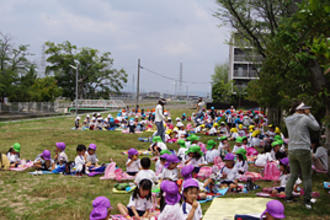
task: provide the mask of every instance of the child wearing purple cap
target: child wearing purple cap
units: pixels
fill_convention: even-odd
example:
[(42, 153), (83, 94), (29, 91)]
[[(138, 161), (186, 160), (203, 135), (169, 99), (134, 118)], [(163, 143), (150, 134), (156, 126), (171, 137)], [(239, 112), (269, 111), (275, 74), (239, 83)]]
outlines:
[[(182, 187), (186, 180), (193, 179), (198, 183), (200, 191), (201, 190), (205, 190), (204, 185), (205, 184), (201, 182), (195, 178), (192, 177), (195, 175), (194, 169), (195, 171), (194, 166), (190, 165), (189, 165), (182, 167), (181, 171), (181, 175), (183, 178)], [(207, 195), (205, 192), (199, 192), (198, 197), (200, 199), (206, 199)], [(183, 189), (182, 190), (183, 192)]]
[(51, 154), (49, 150), (45, 150), (40, 154), (38, 155), (34, 161), (33, 167), (34, 166), (38, 170), (43, 170), (47, 171), (52, 169), (52, 166), (53, 162), (51, 158)]
[(260, 215), (262, 216), (246, 215), (235, 215), (235, 220), (276, 220), (283, 219), (285, 218), (284, 211), (284, 207), (282, 203), (280, 201), (276, 200), (270, 200), (266, 205), (266, 210)]
[(59, 164), (62, 165), (63, 165), (63, 164), (68, 162), (68, 157), (65, 152), (65, 150), (66, 146), (64, 142), (57, 142), (56, 145), (55, 153), (54, 162)]
[(171, 181), (165, 180), (161, 184), (160, 188), (165, 194), (165, 199), (162, 193), (161, 195), (160, 214), (158, 217), (159, 220), (185, 220), (185, 219), (181, 210), (180, 200), (181, 198), (177, 184)]
[[(275, 195), (279, 194), (285, 196), (285, 188), (290, 175), (289, 161), (288, 157), (286, 157), (280, 160), (280, 168), (281, 174), (279, 179), (280, 183), (280, 186), (276, 187), (272, 190), (272, 194)], [(296, 182), (294, 187), (294, 191), (297, 192), (298, 188), (298, 186), (301, 182), (302, 181), (298, 178)]]
[(96, 198), (92, 201), (93, 209), (90, 214), (90, 220), (109, 220), (112, 218), (110, 217), (111, 213), (112, 207), (109, 199), (103, 196), (100, 196)]
[(75, 159), (75, 165), (74, 169), (75, 169), (77, 177), (78, 176), (83, 176), (81, 175), (85, 174), (86, 162), (85, 154), (86, 150), (86, 146), (81, 144), (79, 144), (76, 149), (77, 153), (77, 155)]
[(189, 179), (183, 183), (183, 201), (181, 206), (181, 210), (185, 218), (185, 219), (194, 220), (201, 220), (203, 216), (201, 207), (197, 200), (199, 191), (199, 187), (197, 182), (193, 179)]
[(92, 143), (93, 144), (90, 144), (88, 149), (85, 153), (86, 161), (86, 166), (89, 167), (93, 166), (96, 167), (100, 166), (96, 163), (100, 160), (97, 159), (96, 152), (96, 145)]
[(177, 168), (177, 165), (180, 161), (176, 155), (172, 154), (170, 156), (169, 154), (166, 158), (165, 168), (163, 170), (160, 178), (162, 179), (160, 180), (166, 180), (177, 181), (179, 176), (179, 172)]
[(150, 209), (151, 209), (153, 205), (152, 200), (152, 195), (151, 191), (152, 187), (152, 183), (151, 181), (147, 179), (142, 179), (139, 184), (138, 187), (136, 187), (131, 196), (128, 204), (127, 207), (121, 203), (117, 204), (118, 209), (120, 212), (124, 217), (129, 219), (134, 216), (135, 218), (140, 219), (140, 217), (144, 218), (148, 218), (149, 217)]
[(131, 176), (135, 176), (138, 172), (140, 169), (140, 161), (138, 157), (138, 151), (134, 148), (132, 148), (128, 150), (128, 159), (126, 163), (126, 170), (127, 174)]

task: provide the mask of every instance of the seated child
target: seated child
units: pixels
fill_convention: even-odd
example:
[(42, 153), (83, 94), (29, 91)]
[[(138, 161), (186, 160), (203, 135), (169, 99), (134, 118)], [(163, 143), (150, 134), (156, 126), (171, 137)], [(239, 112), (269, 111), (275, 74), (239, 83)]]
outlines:
[(261, 167), (265, 167), (268, 161), (269, 162), (273, 161), (273, 159), (270, 152), (271, 152), (272, 148), (270, 145), (266, 145), (264, 148), (264, 152), (262, 154), (258, 154), (257, 159), (256, 157), (255, 165)]
[(0, 154), (0, 171), (4, 170), (8, 170), (10, 167), (10, 163), (6, 155), (1, 153)]
[(158, 220), (185, 220), (185, 219), (181, 210), (181, 207), (180, 202), (181, 198), (177, 184), (171, 181), (165, 180), (161, 183), (160, 189), (165, 193), (165, 198), (163, 198), (163, 195), (161, 195), (160, 214), (158, 217)]
[(242, 141), (242, 137), (237, 137), (235, 141), (235, 146), (234, 144), (233, 151), (231, 152), (235, 153), (238, 149), (243, 148), (242, 144), (243, 142)]
[(142, 169), (139, 171), (135, 177), (134, 183), (137, 185), (143, 179), (147, 179), (151, 180), (155, 185), (157, 183), (157, 179), (156, 175), (154, 171), (150, 169), (151, 163), (151, 162), (150, 158), (146, 157), (145, 157), (140, 160), (140, 164)]
[(44, 170), (46, 171), (51, 170), (53, 161), (51, 159), (51, 154), (49, 150), (45, 150), (40, 154), (38, 155), (34, 161), (34, 162), (33, 166), (39, 170)]
[(328, 171), (328, 153), (327, 149), (322, 146), (320, 146), (318, 139), (316, 140), (312, 140), (312, 149), (313, 155), (312, 153), (313, 164), (317, 170), (322, 171)]
[(76, 175), (79, 176), (81, 176), (86, 173), (86, 157), (85, 159), (86, 146), (81, 144), (79, 144), (76, 149), (77, 153), (77, 156), (75, 158), (75, 163), (74, 170), (76, 171)]
[(282, 203), (280, 201), (276, 200), (270, 200), (266, 205), (266, 210), (260, 215), (262, 216), (246, 215), (235, 215), (235, 220), (272, 220), (283, 219), (285, 218), (284, 211), (284, 207)]
[(92, 144), (89, 145), (88, 149), (85, 153), (86, 159), (86, 165), (87, 167), (96, 166), (96, 167), (99, 166), (97, 162), (100, 160), (97, 159), (96, 152), (96, 145), (92, 143)]
[(214, 158), (218, 156), (219, 156), (219, 152), (216, 148), (216, 142), (212, 139), (207, 142), (207, 149), (208, 151), (206, 153), (206, 162), (208, 163), (212, 163), (214, 162)]
[(8, 151), (7, 153), (7, 157), (10, 163), (10, 167), (17, 167), (20, 163), (20, 151), (21, 147), (19, 143), (15, 143)]
[(133, 176), (134, 176), (139, 172), (140, 168), (140, 161), (138, 157), (138, 151), (134, 148), (132, 148), (128, 150), (128, 159), (126, 163), (126, 171), (128, 175)]
[(175, 182), (177, 181), (179, 176), (179, 172), (177, 166), (177, 165), (180, 161), (176, 155), (172, 154), (170, 155), (168, 155), (166, 159), (165, 168), (164, 168), (160, 178), (162, 179), (160, 180), (170, 180)]
[(171, 154), (172, 153), (168, 150), (163, 150), (160, 152), (160, 156), (158, 160), (158, 158), (156, 158), (157, 160), (155, 165), (156, 175), (158, 178), (161, 174), (162, 172), (163, 171), (167, 156)]
[(197, 200), (199, 191), (199, 187), (197, 182), (193, 179), (189, 179), (183, 183), (183, 201), (181, 207), (181, 209), (185, 218), (186, 219), (201, 220), (203, 216), (201, 207)]
[(235, 164), (235, 166), (237, 169), (239, 174), (243, 175), (244, 173), (248, 171), (248, 164), (246, 154), (246, 150), (243, 148), (241, 148), (237, 150), (235, 154), (237, 155), (237, 160)]
[(77, 131), (80, 127), (80, 118), (78, 115), (75, 120), (75, 127), (74, 127)]
[(93, 209), (90, 214), (90, 220), (107, 220), (111, 219), (110, 214), (111, 216), (111, 211), (112, 207), (110, 202), (109, 199), (103, 196), (100, 196), (96, 198), (92, 201)]
[(167, 148), (167, 147), (163, 142), (160, 136), (153, 136), (152, 141), (153, 142), (149, 148), (149, 150), (153, 152), (153, 154), (158, 155), (159, 155), (159, 154), (162, 150), (166, 150)]
[[(275, 195), (279, 194), (284, 196), (285, 194), (285, 189), (287, 182), (289, 178), (290, 173), (289, 164), (289, 160), (287, 157), (280, 160), (280, 167), (281, 175), (279, 179), (280, 183), (280, 186), (273, 189), (272, 194)], [(301, 182), (302, 181), (298, 178), (296, 182), (294, 187), (294, 191), (297, 192), (298, 186)]]
[(122, 215), (126, 218), (129, 218), (134, 216), (135, 218), (140, 219), (140, 217), (147, 218), (148, 218), (150, 210), (151, 209), (153, 205), (152, 200), (152, 195), (151, 191), (152, 187), (152, 183), (151, 181), (147, 179), (142, 179), (139, 184), (138, 187), (136, 187), (131, 196), (128, 204), (127, 207), (121, 203), (117, 204), (118, 209)]
[[(188, 165), (183, 167), (182, 166), (181, 173), (182, 178), (183, 176), (183, 181), (181, 186), (183, 186), (184, 182), (188, 180), (189, 179), (193, 179), (198, 183), (199, 187), (200, 190), (204, 190), (204, 184), (195, 178), (194, 177), (195, 173), (194, 172), (194, 167), (192, 165)], [(207, 195), (205, 192), (199, 192), (198, 197), (198, 199), (206, 199)]]
[(190, 164), (194, 166), (195, 168), (195, 172), (198, 173), (201, 167), (207, 164), (206, 163), (203, 156), (203, 153), (198, 145), (193, 145), (186, 151), (186, 155), (187, 153), (189, 157), (188, 158), (185, 162), (186, 165)]
[(55, 155), (54, 159), (53, 168), (52, 166), (53, 171), (51, 172), (56, 173), (64, 172), (65, 170), (65, 166), (68, 161), (68, 158), (65, 152), (64, 151), (66, 147), (66, 146), (64, 142), (57, 142), (56, 145)]
[(186, 154), (185, 154), (188, 149), (186, 147), (185, 141), (183, 139), (179, 139), (177, 142), (178, 146), (179, 144), (179, 149), (177, 155), (182, 161), (184, 159)]

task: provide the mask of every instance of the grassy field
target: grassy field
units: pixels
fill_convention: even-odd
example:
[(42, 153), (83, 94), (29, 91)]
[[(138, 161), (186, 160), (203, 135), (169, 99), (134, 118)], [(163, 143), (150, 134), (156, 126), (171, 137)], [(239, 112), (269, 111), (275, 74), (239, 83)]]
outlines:
[[(111, 190), (115, 183), (114, 181), (101, 181), (98, 177), (90, 178), (88, 177), (78, 178), (60, 175), (53, 175), (33, 176), (25, 172), (6, 172), (4, 171), (0, 173), (0, 220), (7, 219), (89, 219), (89, 214), (91, 210), (91, 203), (94, 198), (102, 195), (108, 197), (111, 201), (113, 208), (113, 213), (119, 213), (115, 205), (119, 202), (127, 203), (129, 198), (129, 194), (113, 194)], [(73, 127), (73, 118), (62, 118), (43, 119), (11, 123), (0, 123), (0, 151), (5, 153), (13, 143), (18, 142), (22, 145), (21, 157), (32, 160), (45, 149), (49, 149), (54, 155), (55, 146), (55, 142), (63, 141), (67, 144), (66, 152), (72, 161), (75, 156), (75, 149), (78, 143), (88, 145), (94, 142), (97, 146), (97, 155), (100, 161), (107, 162), (112, 158), (119, 166), (123, 168), (127, 158), (121, 152), (132, 147), (139, 149), (146, 149), (149, 144), (137, 141), (137, 137), (149, 137), (152, 133), (136, 134), (123, 134), (119, 132), (91, 131), (75, 131), (70, 129)], [(302, 200), (290, 205), (285, 204), (287, 219), (330, 219), (330, 194), (322, 188), (322, 181), (329, 181), (329, 178), (325, 175), (316, 174), (313, 178), (313, 191), (317, 191), (322, 194), (312, 211), (304, 210)], [(255, 196), (255, 192), (246, 194), (236, 194), (226, 195), (226, 197), (251, 197)], [(191, 110), (172, 110), (172, 119), (186, 111), (188, 114)], [(263, 187), (268, 186), (272, 186), (272, 182), (257, 182)], [(202, 205), (204, 214), (210, 203)], [(176, 145), (170, 144), (167, 146), (172, 149), (176, 149)], [(207, 141), (210, 137), (202, 136), (202, 141)]]

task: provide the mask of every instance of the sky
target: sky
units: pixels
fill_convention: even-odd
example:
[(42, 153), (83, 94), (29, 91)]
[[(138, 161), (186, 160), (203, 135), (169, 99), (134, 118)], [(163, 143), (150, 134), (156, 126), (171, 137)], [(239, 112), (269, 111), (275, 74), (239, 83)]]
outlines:
[[(101, 52), (110, 51), (114, 60), (114, 68), (124, 68), (128, 75), (128, 81), (123, 91), (136, 91), (137, 59), (141, 58), (141, 68), (140, 87), (142, 92), (157, 91), (163, 93), (170, 93), (206, 96), (210, 91), (211, 76), (214, 72), (215, 65), (228, 62), (229, 56), (229, 48), (226, 42), (230, 39), (230, 29), (224, 26), (220, 27), (221, 21), (212, 15), (218, 7), (215, 0), (9, 0), (0, 0), (0, 32), (9, 35), (15, 45), (24, 44), (30, 44), (30, 50), (34, 55), (32, 59), (36, 64), (41, 64), (42, 45), (47, 41), (61, 43), (67, 40), (79, 47), (88, 47), (97, 49)], [(179, 82), (163, 78), (157, 74), (179, 80), (180, 62), (183, 67), (183, 83), (180, 88)]]

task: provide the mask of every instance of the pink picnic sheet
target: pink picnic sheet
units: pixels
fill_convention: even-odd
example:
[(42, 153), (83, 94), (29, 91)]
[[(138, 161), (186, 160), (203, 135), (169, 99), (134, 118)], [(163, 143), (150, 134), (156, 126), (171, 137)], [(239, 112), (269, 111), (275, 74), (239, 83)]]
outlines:
[(120, 168), (116, 168), (116, 164), (114, 161), (107, 166), (105, 170), (104, 175), (104, 176), (99, 178), (102, 180), (115, 180), (119, 182), (122, 181), (129, 180), (133, 180), (134, 178), (134, 177), (129, 175)]
[(19, 166), (14, 168), (10, 168), (11, 171), (23, 171), (33, 166), (33, 161), (25, 162), (27, 161), (22, 160), (21, 162), (21, 166), (20, 164)]

